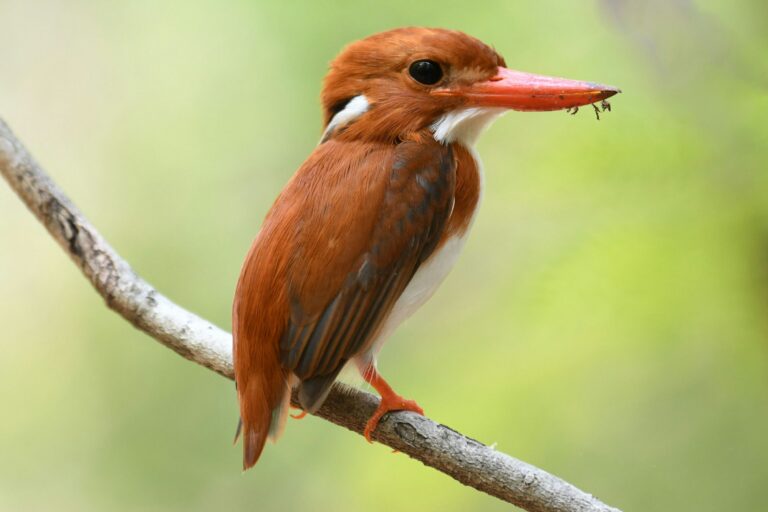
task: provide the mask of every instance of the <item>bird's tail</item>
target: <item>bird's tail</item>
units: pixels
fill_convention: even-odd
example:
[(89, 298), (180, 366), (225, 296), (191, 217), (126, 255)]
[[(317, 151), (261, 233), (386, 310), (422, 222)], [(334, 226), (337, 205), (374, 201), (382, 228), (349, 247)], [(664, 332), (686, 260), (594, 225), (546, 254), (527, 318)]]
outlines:
[[(268, 439), (274, 442), (279, 438), (283, 431), (289, 410), (290, 396), (290, 390), (284, 379), (277, 381), (267, 382), (260, 379), (252, 379), (243, 391), (238, 393), (240, 402), (240, 417), (235, 438), (235, 443), (242, 434), (243, 442), (243, 469), (246, 470), (256, 464)], [(261, 386), (255, 382), (257, 380), (262, 380)]]
[(281, 367), (277, 352), (267, 348), (269, 344), (247, 343), (238, 335), (240, 330), (235, 328), (235, 371), (240, 409), (240, 419), (235, 440), (242, 434), (243, 442), (243, 469), (247, 470), (257, 462), (268, 439), (276, 441), (281, 434), (286, 421), (290, 402), (290, 384), (285, 370)]
[(232, 325), (234, 370), (240, 408), (240, 425), (237, 432), (243, 437), (243, 465), (244, 471), (257, 463), (267, 439), (277, 440), (285, 423), (290, 402), (291, 373), (282, 366), (280, 360), (279, 343), (288, 320), (284, 305), (288, 303), (280, 277), (263, 264), (266, 255), (259, 253), (259, 238), (251, 248), (242, 269), (234, 299)]

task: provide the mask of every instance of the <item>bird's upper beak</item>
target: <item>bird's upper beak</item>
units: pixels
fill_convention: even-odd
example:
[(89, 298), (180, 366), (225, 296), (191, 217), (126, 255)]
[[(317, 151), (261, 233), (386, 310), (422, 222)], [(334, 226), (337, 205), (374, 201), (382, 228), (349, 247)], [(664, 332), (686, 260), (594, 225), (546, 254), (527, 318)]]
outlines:
[(526, 73), (499, 67), (496, 75), (488, 80), (460, 87), (434, 89), (431, 94), (439, 96), (463, 97), (469, 106), (506, 108), (523, 111), (549, 111), (582, 106), (606, 99), (620, 92), (618, 88), (599, 84)]

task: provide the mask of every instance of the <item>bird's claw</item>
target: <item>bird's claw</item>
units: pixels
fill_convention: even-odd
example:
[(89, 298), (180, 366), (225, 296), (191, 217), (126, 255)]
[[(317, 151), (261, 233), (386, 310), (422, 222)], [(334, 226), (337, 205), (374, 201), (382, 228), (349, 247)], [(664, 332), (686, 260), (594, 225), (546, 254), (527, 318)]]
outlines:
[(304, 410), (299, 407), (292, 404), (290, 404), (290, 408), (298, 410), (299, 412), (295, 414), (290, 414), (290, 417), (298, 420), (302, 419), (308, 414), (306, 410)]
[(414, 400), (407, 400), (399, 396), (391, 398), (382, 398), (378, 407), (367, 423), (363, 433), (364, 437), (369, 443), (373, 443), (372, 435), (381, 419), (390, 412), (405, 410), (414, 412), (420, 415), (424, 414), (423, 410)]

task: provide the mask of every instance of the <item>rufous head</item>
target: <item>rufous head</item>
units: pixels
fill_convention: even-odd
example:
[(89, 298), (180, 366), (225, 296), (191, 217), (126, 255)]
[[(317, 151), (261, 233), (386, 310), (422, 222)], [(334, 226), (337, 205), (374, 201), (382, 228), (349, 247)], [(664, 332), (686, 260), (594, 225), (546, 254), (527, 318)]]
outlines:
[(540, 111), (566, 109), (601, 101), (621, 91), (616, 88), (592, 83), (528, 74), (507, 69), (504, 59), (496, 51), (479, 40), (459, 31), (410, 27), (397, 29), (376, 34), (348, 45), (332, 63), (325, 78), (322, 96), (325, 130), (323, 141), (333, 138), (393, 141), (406, 137), (411, 133), (431, 128), (437, 140), (448, 143), (458, 140), (470, 145), (488, 122), (507, 110)]

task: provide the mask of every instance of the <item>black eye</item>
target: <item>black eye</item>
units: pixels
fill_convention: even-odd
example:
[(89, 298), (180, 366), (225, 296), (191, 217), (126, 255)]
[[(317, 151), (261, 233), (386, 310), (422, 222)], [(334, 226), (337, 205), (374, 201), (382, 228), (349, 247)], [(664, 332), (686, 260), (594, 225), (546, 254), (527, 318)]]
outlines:
[(417, 81), (426, 85), (432, 85), (440, 81), (443, 75), (442, 69), (438, 63), (431, 60), (419, 60), (412, 63), (409, 68), (409, 74)]

